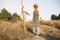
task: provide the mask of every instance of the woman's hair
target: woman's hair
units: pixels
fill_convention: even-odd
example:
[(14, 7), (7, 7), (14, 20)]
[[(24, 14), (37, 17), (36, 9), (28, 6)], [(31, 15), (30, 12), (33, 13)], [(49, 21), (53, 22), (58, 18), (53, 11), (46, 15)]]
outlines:
[(35, 4), (33, 5), (34, 9), (35, 7), (38, 8), (38, 6), (39, 5)]

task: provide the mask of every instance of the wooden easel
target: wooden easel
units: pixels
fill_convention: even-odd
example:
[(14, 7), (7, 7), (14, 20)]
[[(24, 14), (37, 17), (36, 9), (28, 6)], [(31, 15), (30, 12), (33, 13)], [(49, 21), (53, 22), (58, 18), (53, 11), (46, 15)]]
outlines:
[(23, 20), (23, 21), (24, 33), (26, 36), (26, 25), (25, 20), (24, 9), (23, 1), (21, 0), (21, 6), (22, 4), (21, 13), (23, 17), (22, 16)]

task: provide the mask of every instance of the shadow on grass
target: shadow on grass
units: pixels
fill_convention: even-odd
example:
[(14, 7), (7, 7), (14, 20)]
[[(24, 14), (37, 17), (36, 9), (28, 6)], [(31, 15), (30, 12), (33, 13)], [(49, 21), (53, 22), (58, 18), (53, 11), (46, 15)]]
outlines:
[(49, 35), (45, 35), (41, 33), (40, 35), (39, 33), (39, 36), (45, 38), (47, 40), (60, 40), (60, 38), (53, 37)]
[(27, 31), (35, 35), (36, 35), (32, 30), (31, 28), (27, 28)]
[[(45, 38), (47, 40), (60, 40), (60, 38), (53, 37), (49, 35), (45, 35), (41, 33), (40, 32), (39, 37)], [(32, 34), (36, 35), (32, 30), (31, 28), (27, 28), (28, 32), (32, 33)]]

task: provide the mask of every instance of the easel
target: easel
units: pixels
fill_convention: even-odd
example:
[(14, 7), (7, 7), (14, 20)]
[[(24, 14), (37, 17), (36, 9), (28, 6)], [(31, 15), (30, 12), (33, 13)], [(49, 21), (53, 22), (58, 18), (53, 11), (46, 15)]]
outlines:
[(24, 9), (23, 1), (21, 0), (21, 6), (22, 4), (21, 13), (23, 17), (22, 16), (23, 21), (23, 25), (24, 29), (23, 28), (25, 37), (26, 35), (26, 25), (25, 20)]

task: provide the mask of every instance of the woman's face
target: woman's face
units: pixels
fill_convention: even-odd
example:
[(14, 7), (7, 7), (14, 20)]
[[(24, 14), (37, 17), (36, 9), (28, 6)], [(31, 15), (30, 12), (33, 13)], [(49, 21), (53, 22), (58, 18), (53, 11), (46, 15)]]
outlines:
[(37, 10), (39, 8), (36, 6), (34, 6), (34, 10)]
[(39, 9), (36, 7), (34, 7), (34, 9)]

